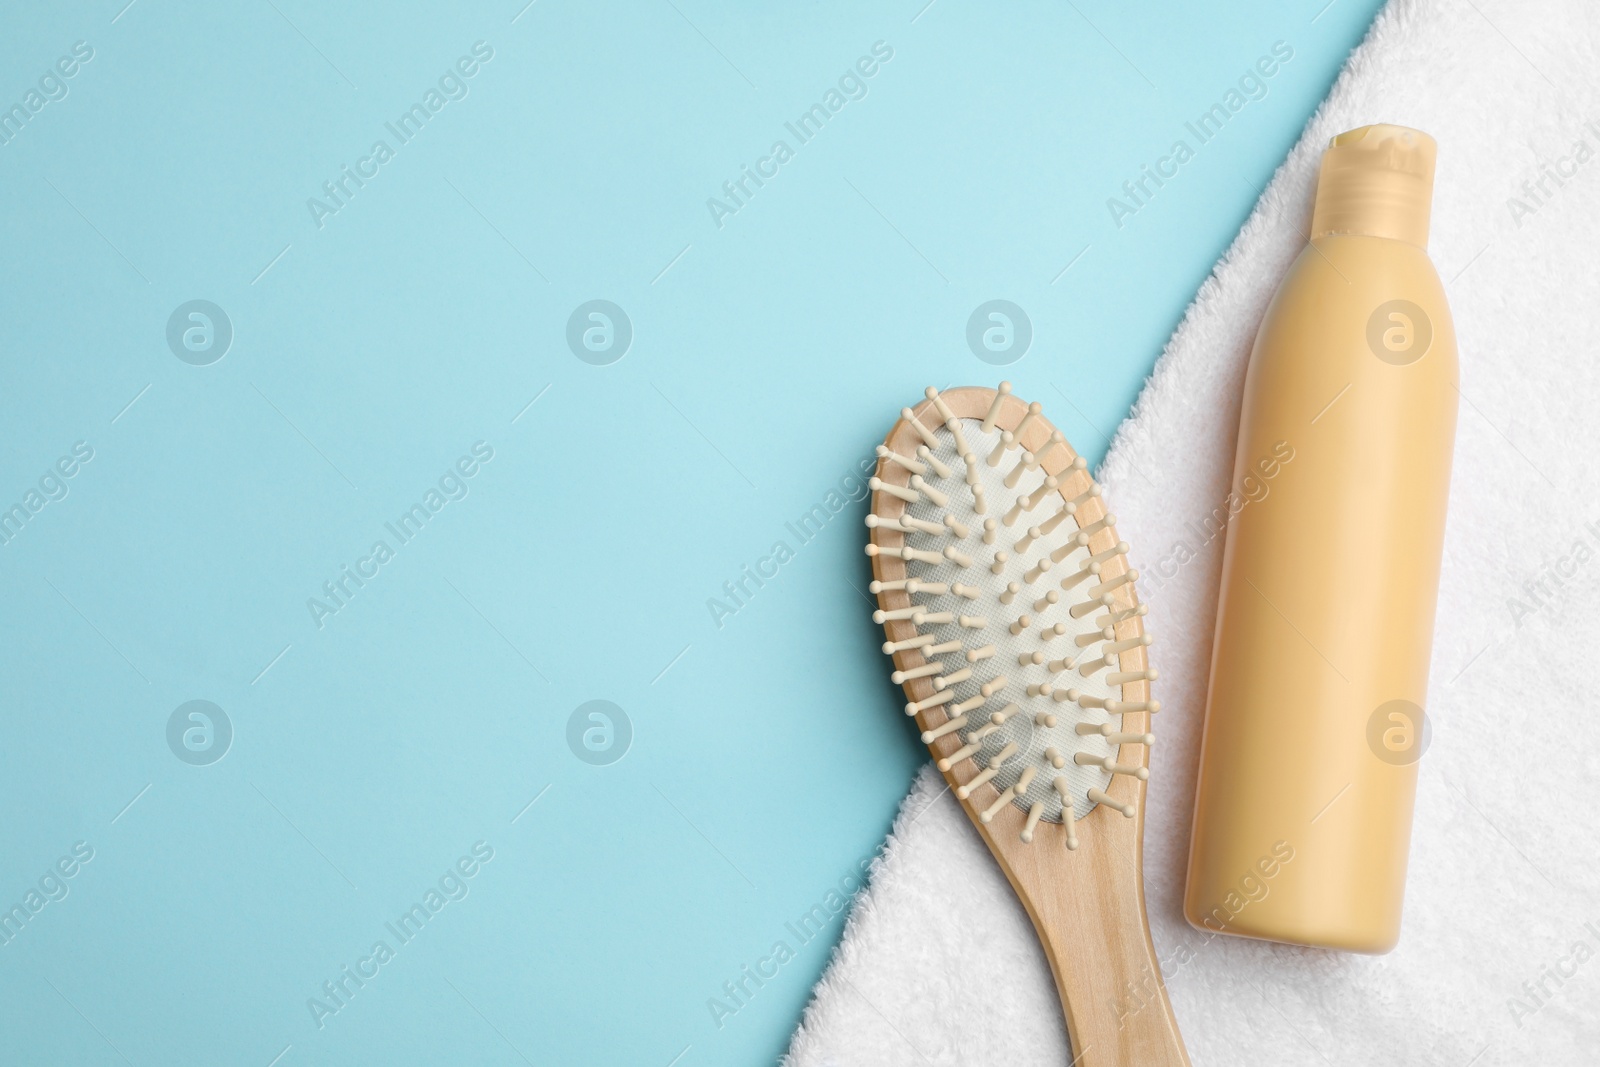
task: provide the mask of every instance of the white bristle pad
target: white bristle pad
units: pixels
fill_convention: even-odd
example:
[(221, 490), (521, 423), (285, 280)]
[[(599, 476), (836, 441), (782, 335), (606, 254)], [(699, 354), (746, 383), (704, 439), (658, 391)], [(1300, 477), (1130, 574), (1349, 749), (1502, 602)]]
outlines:
[[(1109, 566), (1115, 551), (1097, 553), (1075, 543), (1081, 527), (1075, 514), (1033, 538), (1029, 527), (1050, 527), (1069, 497), (1080, 497), (1091, 486), (1087, 475), (1054, 460), (1060, 490), (1041, 491), (1050, 475), (1016, 444), (992, 465), (988, 459), (1005, 444), (999, 425), (985, 432), (982, 418), (959, 418), (960, 435), (975, 462), (967, 463), (938, 411), (930, 406), (918, 416), (935, 440), (930, 456), (950, 472), (943, 478), (930, 469), (921, 476), (922, 488), (905, 506), (905, 530), (876, 519), (871, 522), (888, 555), (904, 557), (906, 576), (917, 584), (908, 599), (917, 616), (891, 610), (887, 616), (909, 620), (934, 648), (953, 649), (921, 659), (919, 650), (902, 659), (905, 677), (930, 677), (923, 663), (943, 664), (934, 692), (950, 696), (924, 713), (932, 732), (962, 713), (967, 724), (955, 731), (954, 753), (971, 760), (978, 783), (967, 799), (981, 813), (1032, 770), (1025, 788), (1010, 801), (1025, 812), (1039, 803), (1044, 821), (1060, 822), (1065, 808), (1054, 779), (1065, 777), (1075, 818), (1082, 819), (1098, 804), (1090, 797), (1109, 790), (1113, 774), (1100, 763), (1117, 760), (1119, 745), (1100, 733), (1079, 733), (1077, 726), (1120, 728), (1103, 704), (1121, 699), (1121, 686), (1105, 679), (1119, 669), (1118, 652), (1106, 653), (1102, 632), (1121, 603), (1072, 614), (1072, 609), (1110, 591), (1092, 592), (1110, 578), (1114, 590), (1127, 582), (1126, 571)], [(1092, 573), (1072, 583), (1093, 562), (1107, 567), (1107, 577)], [(987, 619), (981, 629), (961, 624), (962, 617)], [(1055, 694), (1074, 689), (1079, 700), (1062, 700)], [(984, 512), (975, 511), (976, 495), (983, 497)], [(992, 759), (1013, 752), (993, 769)]]

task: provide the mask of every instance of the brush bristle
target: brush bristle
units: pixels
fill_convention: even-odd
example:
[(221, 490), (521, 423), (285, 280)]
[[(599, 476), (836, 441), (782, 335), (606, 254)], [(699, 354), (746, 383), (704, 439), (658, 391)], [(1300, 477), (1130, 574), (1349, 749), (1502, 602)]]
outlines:
[(977, 768), (956, 790), (986, 825), (1012, 804), (1027, 816), (1019, 837), (1031, 843), (1041, 822), (1064, 824), (1066, 848), (1078, 847), (1074, 823), (1101, 805), (1131, 817), (1135, 807), (1109, 795), (1115, 775), (1145, 780), (1143, 761), (1118, 760), (1120, 746), (1152, 744), (1146, 728), (1130, 729), (1115, 720), (1160, 710), (1155, 700), (1123, 700), (1123, 686), (1143, 686), (1157, 677), (1141, 663), (1151, 639), (1143, 633), (1133, 587), (1138, 577), (1083, 460), (1044, 418), (1041, 406), (1010, 399), (1010, 383), (1003, 383), (979, 416), (958, 416), (932, 386), (919, 410), (901, 409), (904, 422), (879, 454), (867, 553), (875, 558), (880, 609), (873, 617), (887, 628), (884, 650), (897, 660), (893, 680), (907, 687), (907, 714), (920, 716), (923, 741), (935, 749), (941, 771), (973, 760)]

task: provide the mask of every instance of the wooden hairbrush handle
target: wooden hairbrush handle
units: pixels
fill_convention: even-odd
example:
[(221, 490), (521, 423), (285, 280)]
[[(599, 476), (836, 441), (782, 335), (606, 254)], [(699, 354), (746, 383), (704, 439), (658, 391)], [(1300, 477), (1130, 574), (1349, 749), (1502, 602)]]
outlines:
[[(1075, 1067), (1191, 1067), (1167, 996), (1146, 920), (1136, 836), (1131, 849), (1121, 833), (1071, 855), (1060, 849), (1006, 848), (1006, 834), (987, 837), (1009, 880), (1016, 886), (1047, 954), (1068, 1025)], [(1097, 812), (1082, 821), (1108, 823), (1107, 829), (1122, 830), (1120, 817)], [(1079, 832), (1086, 838), (1091, 831), (1087, 826)]]

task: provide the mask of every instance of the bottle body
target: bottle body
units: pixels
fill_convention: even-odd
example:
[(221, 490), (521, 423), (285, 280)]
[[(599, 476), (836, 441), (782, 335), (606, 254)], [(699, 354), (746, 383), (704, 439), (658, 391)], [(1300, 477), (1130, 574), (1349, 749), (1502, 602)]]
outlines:
[(1306, 246), (1271, 303), (1250, 356), (1239, 435), (1230, 507), (1184, 911), (1195, 926), (1220, 932), (1362, 952), (1385, 952), (1398, 940), (1418, 759), (1427, 741), (1423, 718), (1458, 401), (1456, 340), (1441, 283), (1422, 246), (1367, 234), (1323, 234)]

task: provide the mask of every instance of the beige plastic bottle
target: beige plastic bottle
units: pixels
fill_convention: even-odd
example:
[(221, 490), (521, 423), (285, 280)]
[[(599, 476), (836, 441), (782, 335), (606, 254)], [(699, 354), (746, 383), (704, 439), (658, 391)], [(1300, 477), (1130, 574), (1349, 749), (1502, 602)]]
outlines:
[(1458, 401), (1456, 344), (1443, 287), (1426, 253), (1436, 146), (1428, 135), (1396, 125), (1371, 125), (1339, 135), (1323, 155), (1310, 239), (1277, 292), (1259, 329), (1247, 372), (1224, 557), (1185, 900), (1185, 915), (1196, 927), (1250, 937), (1369, 953), (1387, 952), (1398, 942), (1418, 760), (1428, 738), (1423, 720)]

